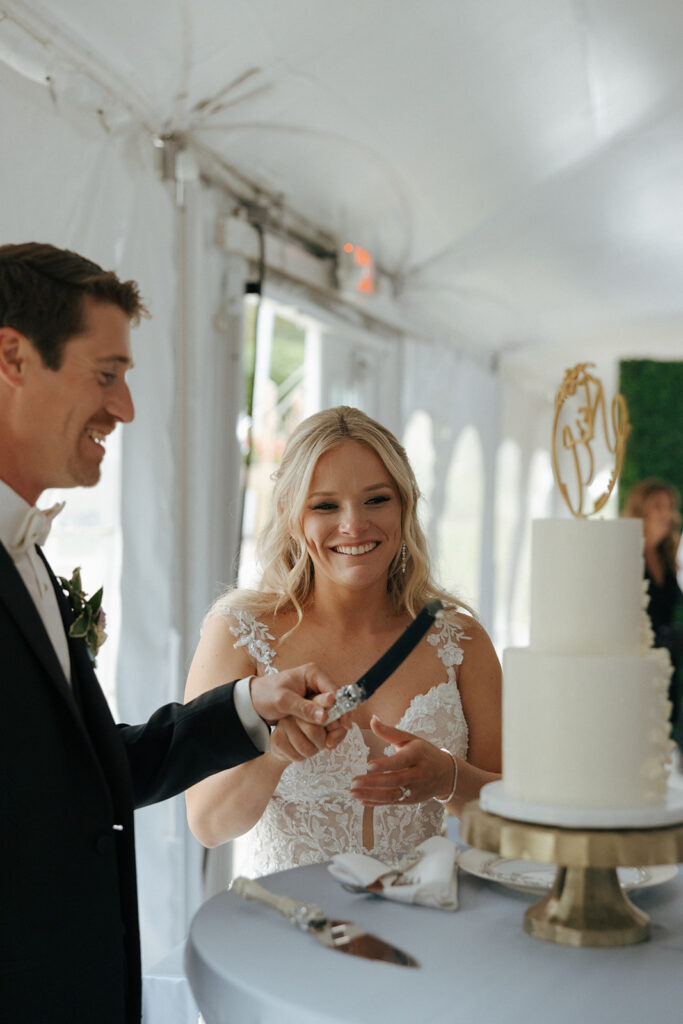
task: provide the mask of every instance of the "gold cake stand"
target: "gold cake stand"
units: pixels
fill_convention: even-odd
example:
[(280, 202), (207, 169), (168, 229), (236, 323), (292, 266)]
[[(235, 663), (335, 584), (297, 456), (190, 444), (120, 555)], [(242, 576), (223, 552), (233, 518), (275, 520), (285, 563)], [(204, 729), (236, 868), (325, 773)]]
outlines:
[(683, 823), (656, 828), (615, 830), (566, 828), (517, 821), (482, 810), (477, 800), (465, 805), (460, 826), (460, 837), (471, 846), (509, 858), (528, 860), (559, 865), (554, 884), (546, 897), (525, 912), (524, 929), (533, 937), (571, 946), (623, 946), (646, 940), (650, 937), (650, 921), (648, 915), (634, 905), (622, 890), (617, 874), (617, 866), (649, 866), (680, 863), (683, 859)]

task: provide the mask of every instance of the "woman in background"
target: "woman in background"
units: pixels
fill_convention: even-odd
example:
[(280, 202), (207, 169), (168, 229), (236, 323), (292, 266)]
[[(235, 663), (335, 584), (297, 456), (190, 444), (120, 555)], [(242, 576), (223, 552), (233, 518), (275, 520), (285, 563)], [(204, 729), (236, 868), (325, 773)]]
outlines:
[(680, 538), (680, 495), (675, 487), (663, 479), (652, 477), (643, 479), (628, 492), (624, 507), (624, 516), (642, 519), (643, 526), (645, 565), (645, 577), (648, 583), (649, 602), (647, 608), (655, 638), (655, 646), (667, 648), (671, 656), (674, 672), (671, 680), (669, 696), (672, 704), (671, 719), (675, 736), (680, 746), (682, 738), (680, 726), (681, 672), (683, 668), (683, 596), (677, 580), (677, 554)]
[(392, 677), (352, 714), (352, 725), (337, 749), (318, 751), (319, 739), (290, 719), (276, 726), (277, 741), (263, 757), (193, 787), (186, 795), (190, 828), (205, 846), (212, 847), (249, 832), (249, 874), (261, 874), (325, 860), (340, 852), (367, 852), (383, 860), (392, 859), (444, 830), (445, 810), (455, 814), (501, 771), (501, 675), (498, 660), (486, 632), (462, 604), (432, 581), (424, 536), (417, 518), (418, 487), (403, 448), (389, 431), (357, 409), (342, 407), (321, 412), (304, 421), (289, 440), (276, 476), (273, 515), (260, 540), (259, 560), (264, 571), (258, 591), (231, 591), (218, 600), (208, 616), (187, 682), (187, 699), (213, 688), (226, 678), (263, 675), (312, 660), (341, 685), (355, 681), (395, 641), (429, 599), (440, 598), (447, 609)]

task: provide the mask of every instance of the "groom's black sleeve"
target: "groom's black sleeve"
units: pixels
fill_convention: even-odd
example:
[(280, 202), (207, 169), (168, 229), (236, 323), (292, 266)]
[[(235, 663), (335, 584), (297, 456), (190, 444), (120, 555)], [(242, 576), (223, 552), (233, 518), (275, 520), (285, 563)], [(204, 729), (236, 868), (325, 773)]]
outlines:
[(135, 806), (142, 807), (176, 795), (210, 775), (252, 759), (262, 753), (252, 743), (242, 725), (234, 705), (234, 683), (229, 683), (201, 695), (186, 704), (173, 703), (163, 706), (145, 724), (132, 726), (121, 723), (119, 730), (125, 745), (133, 782)]

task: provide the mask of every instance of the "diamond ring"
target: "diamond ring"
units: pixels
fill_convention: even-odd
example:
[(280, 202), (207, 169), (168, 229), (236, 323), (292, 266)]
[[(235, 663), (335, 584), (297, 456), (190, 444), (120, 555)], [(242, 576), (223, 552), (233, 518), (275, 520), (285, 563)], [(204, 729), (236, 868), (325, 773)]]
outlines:
[(398, 802), (404, 802), (409, 799), (411, 794), (411, 790), (409, 786), (400, 785), (401, 795)]

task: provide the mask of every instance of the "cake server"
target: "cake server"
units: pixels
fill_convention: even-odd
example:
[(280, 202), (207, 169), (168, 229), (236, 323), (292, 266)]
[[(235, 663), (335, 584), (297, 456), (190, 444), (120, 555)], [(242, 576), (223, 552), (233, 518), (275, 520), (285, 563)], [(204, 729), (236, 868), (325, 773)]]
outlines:
[(254, 899), (280, 912), (293, 924), (312, 935), (323, 945), (331, 949), (353, 955), (403, 966), (420, 967), (418, 961), (403, 951), (351, 922), (329, 919), (320, 907), (272, 893), (257, 882), (240, 876), (234, 879), (230, 887), (233, 892), (246, 899)]
[(413, 621), (386, 652), (354, 683), (343, 686), (336, 691), (335, 703), (329, 708), (325, 725), (330, 724), (346, 713), (353, 710), (370, 697), (403, 662), (434, 622), (443, 607), (441, 600), (436, 599), (427, 603)]

